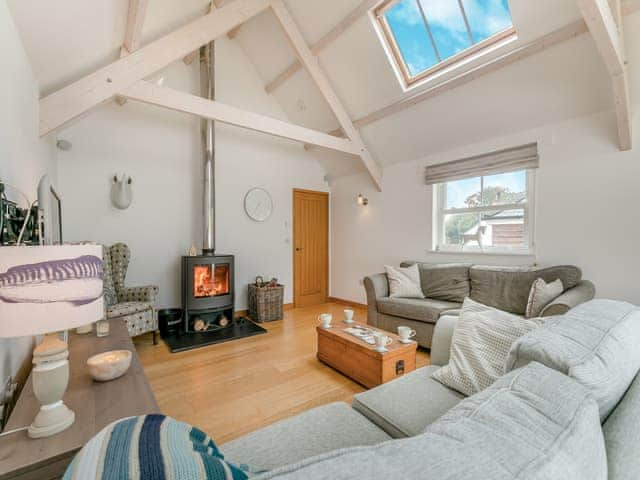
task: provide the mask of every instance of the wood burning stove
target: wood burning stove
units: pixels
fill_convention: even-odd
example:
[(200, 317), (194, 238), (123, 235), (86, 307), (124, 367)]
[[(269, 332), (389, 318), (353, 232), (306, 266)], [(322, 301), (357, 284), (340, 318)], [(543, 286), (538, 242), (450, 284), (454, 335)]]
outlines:
[(182, 300), (184, 311), (184, 328), (186, 332), (199, 332), (214, 331), (226, 326), (234, 319), (234, 257), (230, 255), (202, 255), (200, 256), (188, 256), (182, 257)]

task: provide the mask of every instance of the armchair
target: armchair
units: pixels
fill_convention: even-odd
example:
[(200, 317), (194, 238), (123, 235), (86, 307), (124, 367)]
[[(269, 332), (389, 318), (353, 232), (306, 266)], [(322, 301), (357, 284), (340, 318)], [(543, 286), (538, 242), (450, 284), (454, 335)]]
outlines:
[(121, 318), (125, 323), (131, 337), (149, 332), (153, 332), (153, 342), (157, 345), (157, 331), (158, 327), (156, 303), (159, 290), (158, 286), (125, 287), (125, 279), (131, 255), (129, 247), (123, 243), (117, 243), (110, 247), (103, 246), (104, 294), (107, 309), (106, 314), (108, 319)]

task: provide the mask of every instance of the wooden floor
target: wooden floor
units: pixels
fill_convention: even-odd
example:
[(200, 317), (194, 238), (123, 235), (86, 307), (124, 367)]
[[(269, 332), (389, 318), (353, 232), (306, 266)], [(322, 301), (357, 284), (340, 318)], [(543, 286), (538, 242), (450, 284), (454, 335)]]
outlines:
[[(262, 324), (269, 330), (267, 334), (171, 355), (164, 341), (154, 348), (149, 336), (138, 337), (135, 343), (148, 378), (163, 413), (194, 425), (203, 430), (220, 444), (282, 419), (323, 404), (338, 401), (351, 402), (353, 395), (365, 389), (361, 386), (316, 360), (316, 318), (320, 312), (331, 312), (335, 319), (341, 319), (344, 306), (336, 304), (325, 305), (288, 310), (283, 321)], [(418, 350), (418, 368), (430, 363), (427, 351)], [(357, 309), (355, 317), (357, 321), (366, 321), (366, 311)]]

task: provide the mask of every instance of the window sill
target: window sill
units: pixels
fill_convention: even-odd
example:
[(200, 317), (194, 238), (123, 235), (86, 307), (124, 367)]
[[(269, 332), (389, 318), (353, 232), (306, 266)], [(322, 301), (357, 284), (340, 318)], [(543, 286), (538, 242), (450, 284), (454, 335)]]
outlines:
[(535, 251), (528, 250), (516, 251), (486, 251), (484, 252), (478, 251), (445, 250), (437, 250), (431, 249), (426, 252), (432, 254), (434, 254), (456, 256), (456, 255), (473, 256), (500, 257), (530, 257), (535, 258)]

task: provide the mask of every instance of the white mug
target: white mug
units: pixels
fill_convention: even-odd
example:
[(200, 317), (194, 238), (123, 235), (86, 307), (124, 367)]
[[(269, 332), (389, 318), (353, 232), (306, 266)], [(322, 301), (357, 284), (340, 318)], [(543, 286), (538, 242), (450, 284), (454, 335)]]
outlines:
[(332, 315), (328, 313), (323, 313), (318, 316), (318, 320), (323, 328), (330, 328), (331, 326), (332, 319)]
[(350, 309), (345, 309), (344, 312), (344, 319), (345, 323), (352, 323), (353, 321), (354, 314), (354, 310)]
[(398, 335), (402, 341), (408, 341), (408, 340), (416, 335), (416, 331), (412, 329), (409, 327), (403, 326), (399, 326), (397, 329)]
[(377, 333), (373, 336), (375, 336), (376, 346), (376, 350), (381, 351), (385, 349), (392, 341), (392, 339), (388, 336), (383, 333)]

